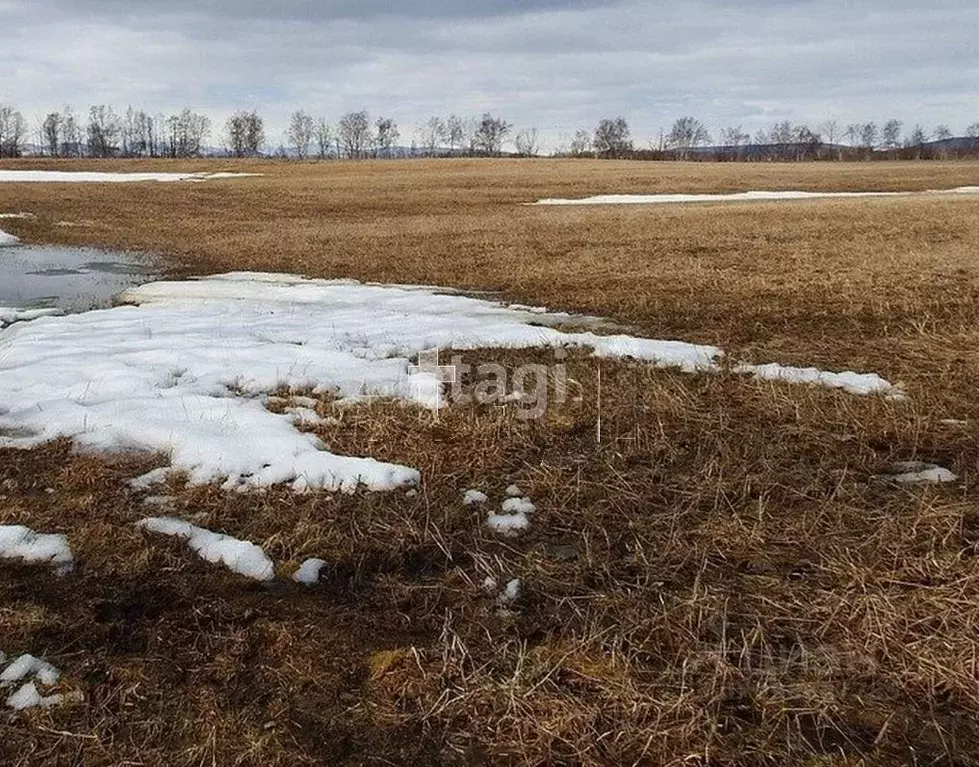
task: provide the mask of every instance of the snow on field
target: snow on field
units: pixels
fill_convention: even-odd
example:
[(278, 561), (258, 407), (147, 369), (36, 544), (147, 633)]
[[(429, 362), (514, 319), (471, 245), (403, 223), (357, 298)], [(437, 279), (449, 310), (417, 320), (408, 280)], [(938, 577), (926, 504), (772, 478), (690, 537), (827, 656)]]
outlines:
[(525, 497), (516, 485), (510, 485), (505, 492), (508, 497), (501, 503), (501, 513), (489, 512), (485, 524), (490, 530), (506, 537), (515, 537), (531, 527), (530, 516), (536, 511), (536, 507), (529, 498)]
[(181, 538), (185, 540), (189, 548), (206, 561), (226, 566), (234, 572), (255, 580), (264, 581), (272, 580), (275, 576), (275, 569), (271, 560), (260, 547), (252, 543), (207, 530), (173, 517), (152, 517), (141, 520), (137, 525), (150, 532)]
[[(278, 414), (269, 411), (270, 393), (284, 389), (330, 395), (350, 403), (374, 396), (394, 398), (433, 408), (443, 404), (444, 393), (439, 371), (411, 364), (422, 351), (437, 349), (588, 347), (596, 356), (632, 358), (688, 372), (720, 370), (721, 350), (711, 346), (587, 332), (564, 332), (544, 323), (545, 315), (513, 309), (490, 301), (412, 287), (367, 285), (347, 280), (312, 280), (281, 274), (233, 273), (194, 281), (150, 283), (121, 295), (134, 305), (16, 324), (0, 333), (0, 446), (29, 448), (58, 437), (70, 437), (80, 449), (161, 452), (169, 465), (140, 479), (140, 488), (180, 471), (194, 484), (222, 481), (228, 490), (288, 483), (298, 492), (312, 488), (351, 491), (362, 485), (371, 490), (389, 490), (418, 483), (417, 470), (364, 457), (332, 455), (316, 435), (296, 430), (297, 423), (313, 423), (313, 413), (300, 410)], [(879, 377), (764, 366), (739, 366), (738, 372), (847, 388), (862, 393), (892, 391)]]
[(958, 476), (949, 470), (934, 464), (915, 461), (897, 463), (891, 467), (889, 475), (884, 475), (884, 479), (903, 484), (931, 483), (942, 484), (958, 481)]
[(882, 191), (850, 192), (763, 191), (752, 191), (723, 194), (612, 194), (573, 199), (551, 198), (542, 199), (530, 204), (550, 206), (634, 204), (677, 204), (688, 203), (805, 200), (831, 198), (843, 198), (894, 197), (926, 195), (964, 195), (979, 194), (979, 187), (961, 187), (947, 190), (931, 190), (924, 192), (886, 192)]
[(0, 170), (0, 183), (115, 183), (138, 182), (178, 182), (185, 181), (198, 182), (210, 180), (260, 176), (264, 174), (248, 173), (230, 173), (226, 172), (212, 173), (197, 172), (193, 173), (121, 173), (23, 170)]
[[(60, 672), (51, 664), (28, 654), (14, 658), (0, 674), (0, 688), (8, 688), (20, 682), (24, 682), (18, 689), (7, 697), (5, 705), (16, 711), (37, 707), (48, 707), (60, 704), (65, 696), (58, 694), (43, 696), (37, 688), (37, 683), (47, 687), (57, 684), (60, 678)], [(5, 656), (0, 652), (0, 665), (6, 661)]]
[(532, 514), (536, 509), (535, 505), (528, 498), (522, 497), (510, 497), (503, 502), (501, 508), (505, 513), (514, 514)]
[(46, 308), (28, 309), (0, 306), (0, 328), (6, 325), (21, 321), (27, 321), (46, 316), (54, 316), (60, 314), (61, 310), (54, 308)]
[(482, 504), (488, 501), (488, 496), (484, 493), (475, 489), (469, 489), (464, 492), (463, 499), (463, 504), (469, 506)]
[(526, 514), (521, 513), (513, 514), (506, 513), (502, 514), (490, 513), (487, 518), (486, 525), (492, 531), (506, 537), (515, 537), (524, 531), (530, 528), (530, 521)]
[(38, 533), (26, 527), (18, 525), (0, 525), (0, 559), (17, 560), (29, 565), (43, 564), (54, 567), (58, 574), (66, 574), (74, 568), (74, 559), (66, 536), (58, 534), (48, 534)]
[(307, 586), (316, 584), (319, 580), (322, 569), (328, 564), (326, 560), (319, 558), (311, 558), (304, 561), (293, 575), (292, 580)]
[(0, 247), (14, 246), (20, 243), (20, 239), (16, 237), (7, 233), (0, 229)]
[(769, 380), (816, 385), (842, 389), (850, 393), (859, 395), (882, 394), (889, 398), (900, 399), (905, 396), (891, 384), (876, 374), (860, 374), (849, 371), (834, 373), (820, 370), (816, 368), (803, 368), (783, 366), (777, 363), (758, 365), (741, 364), (733, 366), (733, 372), (747, 374), (763, 380)]

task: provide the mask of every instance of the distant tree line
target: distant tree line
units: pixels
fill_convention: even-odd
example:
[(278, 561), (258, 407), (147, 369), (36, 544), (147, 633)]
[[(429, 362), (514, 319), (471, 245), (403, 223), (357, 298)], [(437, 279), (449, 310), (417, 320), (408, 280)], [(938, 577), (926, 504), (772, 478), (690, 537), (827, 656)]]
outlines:
[(879, 126), (875, 122), (841, 125), (837, 120), (827, 120), (815, 128), (786, 121), (777, 122), (769, 129), (760, 129), (753, 138), (738, 125), (720, 129), (715, 141), (705, 124), (695, 117), (685, 116), (676, 120), (670, 130), (647, 148), (635, 148), (631, 140), (628, 123), (622, 117), (601, 120), (592, 133), (579, 129), (568, 146), (555, 152), (566, 156), (646, 159), (722, 161), (788, 161), (898, 159), (944, 159), (979, 156), (979, 122), (968, 125), (964, 136), (955, 137), (947, 125), (940, 125), (930, 132), (918, 124), (905, 134), (903, 123), (894, 118)]
[[(268, 144), (263, 116), (255, 111), (236, 111), (215, 134), (210, 117), (187, 108), (168, 116), (129, 108), (121, 113), (106, 105), (91, 106), (86, 116), (76, 115), (70, 107), (46, 115), (32, 128), (17, 109), (0, 103), (0, 158), (39, 154), (55, 157), (189, 158), (217, 152), (239, 158), (263, 156), (302, 159), (367, 158), (513, 155), (535, 157), (541, 153), (540, 133), (536, 127), (514, 130), (514, 125), (488, 112), (479, 117), (433, 116), (414, 129), (410, 138), (403, 138), (397, 122), (389, 117), (373, 117), (365, 110), (345, 113), (334, 123), (300, 109), (290, 116), (283, 140), (274, 148)], [(979, 121), (968, 126), (964, 136), (955, 137), (945, 124), (929, 131), (917, 124), (905, 133), (903, 122), (893, 118), (878, 126), (876, 122), (844, 124), (828, 119), (814, 128), (784, 120), (750, 135), (740, 125), (721, 128), (714, 137), (706, 125), (692, 115), (678, 118), (669, 130), (645, 147), (635, 146), (627, 119), (620, 116), (601, 119), (592, 131), (579, 129), (569, 141), (553, 152), (554, 156), (721, 161), (787, 161), (881, 159), (942, 159), (979, 155)]]

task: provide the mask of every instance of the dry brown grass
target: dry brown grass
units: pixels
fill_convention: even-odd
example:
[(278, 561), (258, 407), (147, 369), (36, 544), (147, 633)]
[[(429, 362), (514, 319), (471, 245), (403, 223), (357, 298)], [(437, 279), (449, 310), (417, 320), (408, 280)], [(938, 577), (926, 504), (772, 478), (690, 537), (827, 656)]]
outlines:
[[(731, 376), (687, 376), (623, 362), (602, 362), (602, 442), (596, 442), (597, 363), (580, 355), (568, 363), (585, 396), (535, 421), (518, 421), (512, 408), (453, 407), (438, 420), (396, 405), (319, 408), (341, 419), (320, 434), (338, 450), (412, 464), (425, 478), (420, 495), (227, 495), (214, 488), (176, 488), (177, 514), (260, 543), (287, 568), (312, 555), (331, 562), (316, 589), (252, 586), (132, 527), (144, 511), (123, 483), (146, 465), (72, 454), (68, 445), (0, 453), (0, 520), (69, 534), (82, 567), (66, 580), (5, 566), (0, 571), (0, 650), (48, 655), (85, 702), (23, 716), (0, 714), (0, 752), (5, 764), (298, 765), (302, 764), (979, 765), (979, 575), (979, 509), (970, 492), (977, 465), (976, 318), (979, 203), (972, 200), (904, 199), (646, 208), (535, 208), (516, 205), (540, 197), (619, 192), (773, 189), (927, 189), (977, 183), (977, 164), (746, 165), (450, 161), (309, 165), (258, 164), (266, 178), (187, 185), (0, 187), (0, 211), (31, 210), (37, 221), (4, 221), (3, 228), (27, 239), (138, 248), (164, 254), (178, 275), (250, 268), (495, 290), (511, 300), (602, 314), (650, 335), (711, 342), (753, 359), (875, 371), (905, 383), (912, 398), (901, 404), (802, 387), (762, 384)], [(460, 489), (479, 487), (498, 497), (515, 480), (539, 506), (532, 532), (501, 541), (482, 526), (483, 513), (460, 505)], [(891, 462), (914, 458), (935, 460), (963, 476), (953, 487), (901, 489), (875, 479)], [(524, 579), (525, 589), (513, 616), (501, 616), (480, 585), (486, 576)], [(470, 356), (515, 365), (539, 354), (488, 350)], [(86, 229), (55, 227), (60, 220), (92, 221)]]

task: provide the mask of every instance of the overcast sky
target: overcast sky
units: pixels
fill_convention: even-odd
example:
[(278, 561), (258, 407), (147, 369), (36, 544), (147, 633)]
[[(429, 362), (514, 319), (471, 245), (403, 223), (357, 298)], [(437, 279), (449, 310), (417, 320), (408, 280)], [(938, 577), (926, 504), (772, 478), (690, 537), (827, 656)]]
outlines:
[(843, 123), (898, 118), (907, 124), (948, 124), (957, 135), (979, 120), (979, 2), (963, 0), (924, 3), (901, 0), (745, 0), (660, 3), (644, 0), (609, 2), (541, 0), (43, 0), (0, 0), (0, 102), (14, 105), (31, 118), (70, 103), (79, 112), (95, 102), (167, 112), (186, 106), (210, 114), (218, 126), (235, 108), (258, 109), (266, 118), (270, 143), (277, 144), (289, 113), (300, 107), (334, 121), (344, 112), (362, 109), (396, 119), (407, 144), (415, 127), (431, 114), (475, 115), (489, 110), (519, 127), (538, 126), (550, 147), (606, 116), (626, 116), (639, 146), (654, 140), (678, 115), (697, 115), (713, 129), (740, 124), (751, 133), (782, 119), (816, 124), (831, 116)]

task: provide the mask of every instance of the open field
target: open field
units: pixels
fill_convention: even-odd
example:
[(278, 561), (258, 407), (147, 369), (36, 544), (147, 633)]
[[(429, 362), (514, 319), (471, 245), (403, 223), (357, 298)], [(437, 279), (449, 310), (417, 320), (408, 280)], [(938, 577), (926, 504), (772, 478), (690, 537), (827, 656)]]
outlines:
[[(450, 160), (364, 163), (3, 163), (10, 168), (252, 171), (266, 176), (201, 183), (118, 185), (0, 185), (0, 212), (30, 211), (37, 218), (3, 220), (3, 229), (27, 241), (130, 248), (162, 255), (176, 276), (254, 269), (492, 291), (504, 300), (608, 317), (638, 335), (719, 345), (736, 359), (878, 373), (905, 388), (904, 402), (730, 375), (693, 375), (573, 353), (566, 364), (582, 395), (535, 420), (518, 419), (515, 407), (458, 406), (433, 416), (395, 403), (337, 407), (322, 397), (316, 431), (335, 451), (407, 464), (423, 473), (419, 494), (233, 493), (172, 483), (176, 515), (253, 542), (292, 568), (309, 556), (329, 562), (318, 586), (255, 585), (133, 527), (146, 512), (125, 481), (160, 464), (158, 458), (77, 455), (65, 441), (30, 451), (0, 450), (0, 522), (68, 534), (80, 566), (66, 578), (0, 563), (0, 650), (45, 656), (64, 672), (63, 690), (82, 699), (29, 714), (0, 713), (0, 760), (12, 765), (584, 764), (588, 765), (979, 765), (979, 505), (972, 493), (979, 463), (979, 326), (979, 200), (920, 197), (666, 206), (547, 208), (521, 205), (538, 199), (614, 193), (925, 190), (979, 184), (979, 163), (780, 165)], [(497, 504), (514, 482), (537, 504), (533, 527), (520, 538), (502, 539), (484, 527), (484, 513), (461, 504), (461, 491), (479, 487)], [(900, 487), (879, 479), (895, 461), (933, 461), (960, 476), (951, 485)], [(485, 578), (522, 580), (522, 593), (507, 612), (482, 587)], [(465, 357), (515, 366), (550, 354), (489, 349)]]

